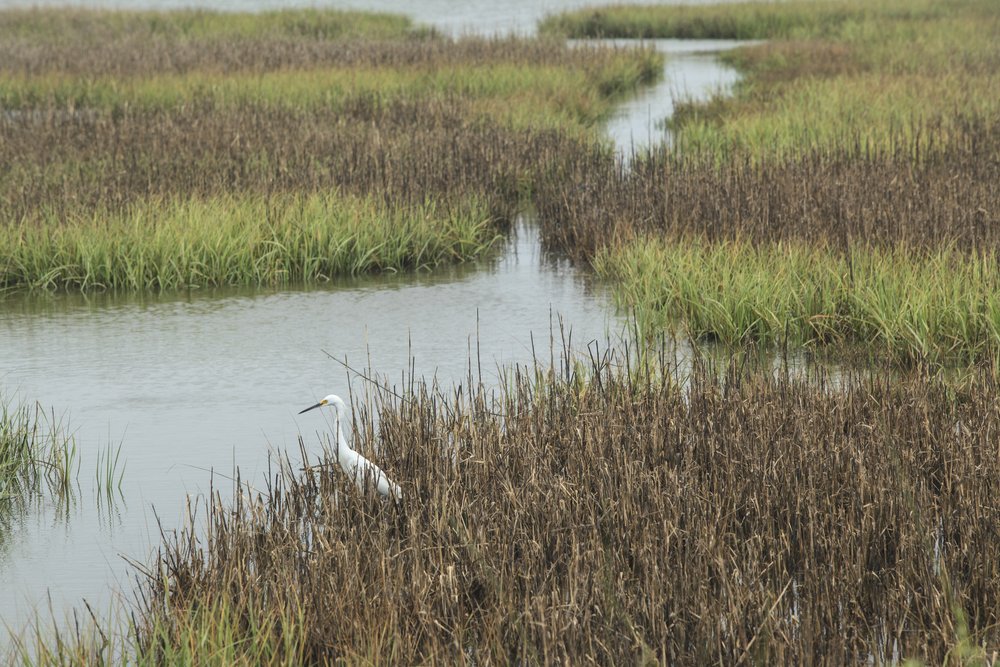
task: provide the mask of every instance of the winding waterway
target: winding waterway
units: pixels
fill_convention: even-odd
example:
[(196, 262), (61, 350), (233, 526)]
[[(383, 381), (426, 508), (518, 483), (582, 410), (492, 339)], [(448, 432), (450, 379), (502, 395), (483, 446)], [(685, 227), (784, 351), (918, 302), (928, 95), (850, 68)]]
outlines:
[[(485, 381), (496, 377), (496, 368), (531, 361), (533, 348), (548, 357), (551, 336), (571, 332), (575, 348), (616, 337), (624, 325), (604, 288), (560, 259), (543, 253), (531, 221), (522, 220), (506, 247), (490, 260), (429, 273), (353, 278), (306, 290), (203, 290), (166, 295), (12, 295), (0, 301), (0, 382), (3, 394), (52, 408), (73, 431), (80, 456), (80, 487), (68, 507), (42, 501), (13, 516), (0, 541), (0, 620), (15, 630), (39, 613), (44, 617), (51, 608), (58, 618), (86, 598), (97, 611), (108, 608), (118, 591), (130, 591), (133, 571), (126, 558), (145, 561), (159, 540), (159, 521), (167, 529), (180, 524), (187, 495), (200, 493), (236, 467), (250, 483), (263, 479), (270, 451), (296, 450), (299, 433), (316, 447), (323, 420), (296, 412), (329, 392), (348, 393), (348, 373), (326, 353), (395, 381), (408, 371), (448, 384), (466, 377), (470, 355), (481, 354)], [(667, 138), (661, 124), (678, 98), (701, 98), (732, 85), (736, 76), (709, 53), (735, 44), (665, 40), (653, 43), (669, 54), (665, 80), (623, 104), (607, 131), (624, 154)], [(364, 8), (408, 13), (449, 33), (530, 32), (542, 16), (583, 2), (446, 3), (442, 0), (413, 3), (387, 0), (363, 4)], [(120, 495), (112, 504), (103, 500), (93, 478), (101, 453), (119, 446), (126, 467)], [(150, 2), (101, 2), (102, 6), (189, 7), (189, 0)], [(249, 0), (228, 3), (229, 9), (261, 9), (269, 4)]]

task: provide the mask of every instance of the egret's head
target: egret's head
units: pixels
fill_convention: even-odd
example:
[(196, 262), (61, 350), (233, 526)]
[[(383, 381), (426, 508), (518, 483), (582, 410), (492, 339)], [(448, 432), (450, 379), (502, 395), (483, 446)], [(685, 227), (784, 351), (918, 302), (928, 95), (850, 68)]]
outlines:
[(299, 412), (298, 414), (302, 414), (311, 410), (329, 405), (335, 408), (339, 412), (346, 407), (345, 403), (338, 395), (330, 394), (322, 399), (321, 401)]

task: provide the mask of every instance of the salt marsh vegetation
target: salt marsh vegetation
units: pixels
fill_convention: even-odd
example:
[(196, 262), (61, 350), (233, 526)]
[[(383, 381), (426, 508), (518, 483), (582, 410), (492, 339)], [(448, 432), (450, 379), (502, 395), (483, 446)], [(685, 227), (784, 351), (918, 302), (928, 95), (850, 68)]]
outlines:
[[(165, 534), (155, 561), (140, 566), (135, 600), (121, 617), (76, 623), (74, 636), (38, 628), (16, 640), (11, 658), (38, 663), (236, 664), (423, 663), (886, 664), (913, 658), (933, 664), (995, 663), (1000, 640), (1000, 531), (997, 518), (1000, 322), (998, 249), (1000, 160), (997, 13), (986, 0), (794, 2), (590, 10), (549, 19), (543, 30), (570, 36), (736, 37), (768, 40), (724, 56), (746, 75), (735, 96), (685, 106), (673, 120), (677, 143), (622, 160), (599, 136), (599, 123), (616, 99), (655, 77), (660, 60), (651, 50), (568, 49), (556, 39), (448, 39), (388, 17), (358, 18), (358, 39), (331, 28), (341, 17), (270, 14), (204, 23), (186, 15), (17, 12), (0, 19), (1, 57), (0, 182), (0, 282), (9, 289), (173, 289), (205, 284), (314, 283), (341, 273), (421, 268), (487, 254), (521, 208), (534, 207), (545, 244), (610, 281), (635, 318), (637, 336), (620, 349), (509, 370), (497, 389), (470, 378), (452, 389), (411, 380), (403, 391), (372, 390), (370, 403), (355, 402), (356, 447), (391, 469), (405, 500), (397, 506), (360, 493), (323, 456), (306, 466), (285, 456), (260, 490), (242, 482), (194, 501), (184, 526)], [(655, 342), (666, 330), (739, 347), (851, 349), (894, 366), (794, 373), (741, 358), (719, 367), (699, 357), (685, 375)], [(74, 37), (78, 24), (102, 39)]]

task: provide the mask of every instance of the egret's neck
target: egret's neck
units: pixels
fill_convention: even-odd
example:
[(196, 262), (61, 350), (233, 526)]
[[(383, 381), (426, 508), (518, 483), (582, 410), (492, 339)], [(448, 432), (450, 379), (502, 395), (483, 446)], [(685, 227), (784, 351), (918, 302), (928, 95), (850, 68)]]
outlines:
[(343, 428), (344, 416), (339, 406), (336, 407), (336, 414), (337, 455), (340, 460), (354, 451), (345, 437)]

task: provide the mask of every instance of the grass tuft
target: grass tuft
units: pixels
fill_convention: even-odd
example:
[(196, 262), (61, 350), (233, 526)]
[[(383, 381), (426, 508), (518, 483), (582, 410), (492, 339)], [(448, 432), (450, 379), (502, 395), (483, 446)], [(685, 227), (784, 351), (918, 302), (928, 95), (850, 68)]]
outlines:
[(0, 515), (12, 505), (19, 506), (28, 498), (45, 491), (58, 498), (67, 497), (71, 492), (79, 467), (78, 453), (74, 441), (63, 433), (63, 428), (53, 413), (48, 415), (37, 406), (15, 405), (4, 401), (0, 406)]

